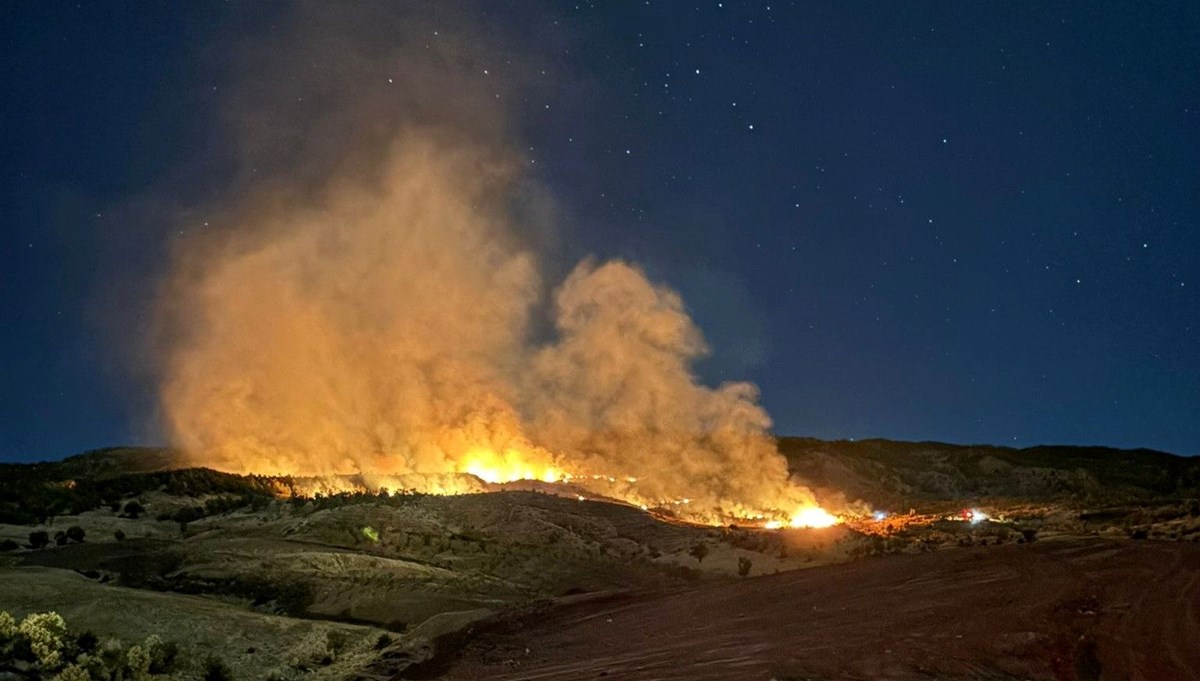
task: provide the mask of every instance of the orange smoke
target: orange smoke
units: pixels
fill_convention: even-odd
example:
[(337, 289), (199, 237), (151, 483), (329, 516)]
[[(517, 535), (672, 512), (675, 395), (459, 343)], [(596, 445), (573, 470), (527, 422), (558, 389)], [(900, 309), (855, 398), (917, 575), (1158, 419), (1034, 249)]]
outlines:
[[(318, 476), (358, 475), (385, 488), (454, 492), (472, 488), (449, 482), (464, 473), (490, 483), (526, 479), (569, 482), (642, 505), (669, 506), (690, 517), (784, 519), (816, 505), (808, 490), (793, 483), (768, 431), (770, 420), (749, 383), (703, 386), (691, 367), (707, 346), (677, 293), (648, 279), (636, 265), (620, 261), (580, 263), (548, 296), (537, 238), (551, 203), (523, 169), (491, 83), (483, 87), (470, 41), (412, 42), (420, 23), (393, 21), (395, 32), (371, 30), (387, 40), (307, 40), (315, 24), (303, 16), (283, 44), (255, 53), (254, 108), (237, 110), (235, 139), (257, 173), (221, 206), (207, 210), (221, 226), (180, 241), (160, 298), (159, 329), (164, 342), (160, 408), (172, 442), (198, 464), (232, 472)], [(294, 68), (290, 39), (305, 46), (304, 62), (322, 66), (305, 81), (314, 91), (336, 94), (300, 109), (292, 92), (269, 75)], [(535, 340), (534, 321), (546, 318), (555, 335)], [(267, 145), (282, 127), (293, 144)], [(387, 73), (407, 87), (386, 87), (378, 73)], [(264, 149), (282, 149), (280, 158), (263, 158)]]

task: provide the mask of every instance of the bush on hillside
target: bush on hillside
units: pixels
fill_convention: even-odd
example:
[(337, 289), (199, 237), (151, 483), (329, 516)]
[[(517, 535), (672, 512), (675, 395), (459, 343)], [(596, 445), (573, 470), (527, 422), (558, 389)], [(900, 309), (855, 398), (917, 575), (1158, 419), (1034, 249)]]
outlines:
[(738, 558), (738, 575), (742, 577), (748, 576), (752, 567), (752, 561), (748, 558), (743, 556)]
[(124, 509), (124, 515), (132, 519), (137, 519), (141, 514), (145, 512), (145, 507), (136, 499), (125, 504)]
[(28, 535), (29, 543), (29, 547), (33, 549), (40, 549), (45, 547), (49, 544), (50, 538), (48, 532), (41, 530), (32, 532)]

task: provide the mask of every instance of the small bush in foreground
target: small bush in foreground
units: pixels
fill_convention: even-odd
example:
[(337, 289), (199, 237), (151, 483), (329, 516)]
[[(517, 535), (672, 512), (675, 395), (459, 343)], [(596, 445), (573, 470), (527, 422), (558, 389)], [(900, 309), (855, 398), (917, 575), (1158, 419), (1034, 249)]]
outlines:
[(69, 632), (63, 618), (54, 612), (31, 613), (18, 623), (9, 613), (0, 611), (0, 671), (0, 678), (9, 678), (5, 673), (17, 670), (18, 676), (12, 678), (49, 679), (56, 681), (118, 680), (123, 681), (148, 681), (157, 675), (173, 671), (178, 648), (174, 643), (164, 643), (156, 636), (150, 636), (144, 643), (127, 647), (119, 641), (111, 641), (101, 647), (95, 634), (86, 631), (76, 635)]
[(208, 658), (205, 662), (202, 679), (205, 681), (232, 681), (232, 675), (228, 667), (217, 657), (213, 656)]

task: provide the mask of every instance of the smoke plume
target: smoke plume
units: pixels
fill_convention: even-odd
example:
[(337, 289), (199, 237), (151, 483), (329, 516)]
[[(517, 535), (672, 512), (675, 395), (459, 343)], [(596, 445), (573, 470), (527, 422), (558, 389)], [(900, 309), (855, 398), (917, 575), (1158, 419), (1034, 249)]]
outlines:
[[(504, 101), (521, 88), (522, 60), (505, 51), (506, 78), (490, 80), (497, 39), (483, 40), (459, 17), (417, 21), (410, 15), (343, 18), (318, 7), (300, 12), (279, 38), (236, 49), (231, 69), (254, 68), (231, 89), (228, 132), (236, 147), (235, 180), (220, 205), (205, 209), (210, 225), (179, 241), (160, 298), (161, 410), (170, 438), (194, 463), (235, 472), (307, 475), (356, 473), (431, 476), (487, 470), (510, 476), (612, 477), (630, 498), (659, 504), (686, 499), (697, 508), (749, 513), (812, 502), (807, 490), (789, 483), (787, 468), (768, 433), (770, 421), (750, 384), (701, 385), (691, 367), (707, 346), (678, 295), (626, 261), (582, 261), (562, 282), (546, 281), (543, 242), (546, 196), (528, 176)], [(533, 331), (543, 317), (554, 327), (550, 338)]]

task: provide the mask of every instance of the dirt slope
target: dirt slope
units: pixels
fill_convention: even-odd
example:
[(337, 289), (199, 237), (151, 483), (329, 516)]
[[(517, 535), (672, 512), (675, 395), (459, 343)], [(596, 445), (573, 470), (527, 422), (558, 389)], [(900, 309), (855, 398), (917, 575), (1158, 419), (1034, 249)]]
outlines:
[(1072, 540), (895, 556), (751, 579), (735, 584), (709, 586), (652, 600), (583, 604), (477, 639), (451, 667), (446, 679), (758, 679), (1107, 679), (1200, 679), (1200, 546), (1188, 543)]

